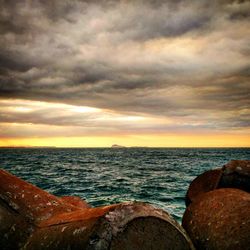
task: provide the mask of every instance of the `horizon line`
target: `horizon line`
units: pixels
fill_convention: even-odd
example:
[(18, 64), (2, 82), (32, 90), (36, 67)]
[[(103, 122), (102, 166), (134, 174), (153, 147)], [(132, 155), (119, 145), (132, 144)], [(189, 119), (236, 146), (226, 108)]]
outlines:
[(250, 146), (124, 146), (120, 147), (104, 146), (0, 146), (0, 150), (2, 148), (60, 148), (58, 149), (63, 148), (108, 148), (116, 150), (119, 149), (139, 148), (250, 148)]

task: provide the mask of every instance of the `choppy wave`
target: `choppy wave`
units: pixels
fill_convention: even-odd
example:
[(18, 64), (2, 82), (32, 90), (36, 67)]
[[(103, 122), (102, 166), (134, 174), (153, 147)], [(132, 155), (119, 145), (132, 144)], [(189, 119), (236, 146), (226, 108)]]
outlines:
[(250, 159), (250, 148), (216, 149), (210, 149), (150, 148), (128, 148), (114, 149), (104, 148), (100, 149), (82, 148), (75, 149), (69, 148), (62, 149), (36, 148), (32, 149), (28, 148), (11, 149), (0, 149), (0, 162), (1, 168), (5, 169), (18, 176), (56, 195), (76, 195), (88, 201), (91, 205), (96, 206), (126, 201), (137, 200), (148, 202), (166, 210), (180, 221), (185, 209), (185, 203), (184, 199), (189, 183), (198, 175), (206, 170), (220, 166), (232, 159)]

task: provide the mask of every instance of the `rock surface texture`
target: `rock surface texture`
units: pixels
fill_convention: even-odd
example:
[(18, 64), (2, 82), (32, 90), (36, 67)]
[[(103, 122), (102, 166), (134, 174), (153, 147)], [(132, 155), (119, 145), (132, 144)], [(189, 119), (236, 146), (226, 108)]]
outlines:
[(247, 192), (250, 192), (250, 161), (244, 160), (246, 161), (234, 160), (228, 163), (229, 164), (224, 165), (222, 169), (223, 173), (218, 184), (218, 188), (225, 188), (229, 187), (236, 188), (243, 190)]
[(186, 210), (184, 215), (182, 224), (192, 240), (197, 249), (208, 250), (221, 250), (219, 249), (228, 250), (245, 250), (250, 249), (250, 194), (244, 191), (237, 189), (225, 188), (221, 188), (206, 193), (198, 197)]
[(196, 178), (193, 181), (190, 185), (186, 195), (186, 207), (192, 202), (200, 195), (202, 195), (207, 192), (215, 189), (222, 188), (235, 188), (243, 190), (250, 193), (250, 160), (232, 160), (221, 168), (207, 171)]
[(233, 160), (219, 169), (211, 170), (204, 173), (197, 177), (190, 185), (186, 195), (186, 202), (187, 208), (183, 217), (182, 225), (189, 235), (194, 244), (197, 249), (206, 250), (237, 250), (246, 249), (250, 250), (250, 164), (250, 160)]
[(156, 250), (176, 249), (177, 250), (194, 249), (192, 243), (182, 227), (171, 218), (169, 214), (148, 204), (136, 202), (129, 202), (102, 207), (92, 208), (84, 201), (77, 197), (57, 197), (46, 192), (18, 178), (3, 170), (0, 170), (0, 250), (18, 249), (37, 250), (51, 249), (56, 250), (71, 249), (103, 250), (110, 249), (114, 250), (118, 249), (131, 250), (145, 249)]

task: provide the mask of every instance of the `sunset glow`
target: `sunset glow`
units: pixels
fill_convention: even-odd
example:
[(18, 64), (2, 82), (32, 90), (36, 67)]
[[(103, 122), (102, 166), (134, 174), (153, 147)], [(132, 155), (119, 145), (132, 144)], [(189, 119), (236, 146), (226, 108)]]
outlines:
[(250, 147), (250, 108), (249, 49), (250, 25), (246, 14), (250, 7), (250, 3), (245, 1), (213, 2), (206, 4), (201, 1), (165, 1), (157, 3), (136, 1), (105, 1), (101, 3), (88, 1), (77, 1), (72, 5), (67, 1), (60, 1), (52, 12), (50, 4), (39, 2), (22, 1), (14, 5), (4, 4), (0, 12), (1, 20), (5, 19), (0, 46), (0, 146), (109, 147), (115, 143), (127, 146), (170, 147)]
[(20, 139), (6, 138), (2, 139), (0, 146), (21, 147), (29, 147), (33, 146), (38, 147), (78, 147), (106, 147), (120, 142), (124, 145), (128, 147), (145, 147), (145, 145), (149, 145), (152, 147), (217, 147), (220, 145), (219, 147), (249, 147), (249, 138), (246, 138), (245, 135), (218, 135), (211, 137), (211, 135), (173, 135), (164, 134), (162, 135), (148, 135), (110, 136), (111, 137), (103, 136), (96, 136), (88, 137), (90, 136), (80, 137), (55, 137), (33, 138), (18, 138)]

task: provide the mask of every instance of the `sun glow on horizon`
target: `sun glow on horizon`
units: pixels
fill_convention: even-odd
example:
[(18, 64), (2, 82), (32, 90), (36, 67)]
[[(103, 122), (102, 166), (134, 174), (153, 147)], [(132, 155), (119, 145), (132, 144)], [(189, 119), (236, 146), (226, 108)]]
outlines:
[(181, 135), (168, 134), (154, 135), (144, 135), (127, 135), (95, 136), (73, 137), (56, 137), (34, 138), (21, 138), (17, 139), (13, 138), (4, 138), (0, 139), (0, 147), (46, 147), (109, 147), (114, 144), (122, 145), (128, 147), (250, 147), (250, 136), (246, 137), (245, 135), (218, 134), (214, 136), (208, 135), (189, 135), (185, 134)]
[[(70, 105), (66, 104), (16, 99), (8, 99), (4, 100), (0, 100), (0, 110), (6, 121), (0, 122), (0, 147), (10, 146), (12, 147), (19, 146), (25, 147), (34, 146), (69, 147), (108, 147), (114, 144), (120, 144), (125, 146), (150, 147), (246, 147), (250, 146), (250, 132), (247, 127), (229, 131), (218, 129), (211, 130), (208, 126), (216, 126), (216, 123), (211, 125), (203, 118), (204, 114), (197, 116), (187, 117), (169, 117), (162, 115), (154, 115), (139, 113), (120, 112), (93, 107)], [(213, 121), (213, 117), (208, 119)]]
[(113, 144), (128, 146), (171, 147), (243, 147), (250, 146), (249, 64), (250, 24), (247, 13), (250, 8), (250, 1), (220, 1), (208, 3), (201, 1), (164, 1), (160, 2), (148, 1), (56, 1), (53, 6), (45, 1), (33, 4), (29, 0), (17, 5), (13, 2), (4, 1), (1, 6), (3, 23), (1, 29), (0, 126), (0, 146), (46, 146), (69, 147), (108, 147)]

